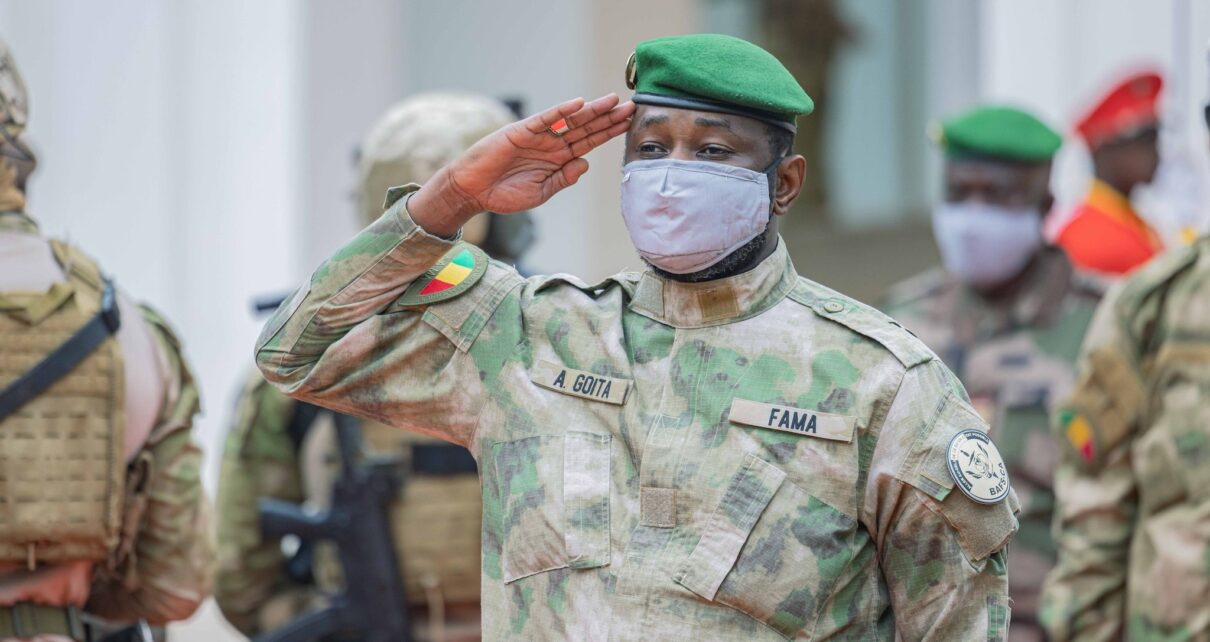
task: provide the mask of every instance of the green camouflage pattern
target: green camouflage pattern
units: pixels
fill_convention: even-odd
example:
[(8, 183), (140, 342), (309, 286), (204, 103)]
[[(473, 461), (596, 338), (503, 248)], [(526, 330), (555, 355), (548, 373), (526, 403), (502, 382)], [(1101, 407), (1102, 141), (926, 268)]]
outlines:
[(1050, 529), (1054, 504), (1053, 478), (1058, 456), (1052, 442), (1049, 419), (1073, 389), (1079, 348), (1100, 296), (1099, 289), (1081, 279), (1060, 249), (1048, 248), (1039, 254), (1016, 290), (992, 302), (937, 268), (892, 287), (883, 309), (935, 351), (962, 381), (975, 407), (988, 422), (1021, 503), (1020, 528), (1008, 557), (1013, 608), (1014, 639), (1042, 639), (1036, 620), (1042, 584), (1055, 561), (1056, 549)]
[[(484, 498), (482, 536), (483, 636), (490, 640), (813, 639), (1003, 639), (1009, 607), (1004, 549), (1016, 528), (1016, 496), (994, 505), (977, 504), (958, 491), (946, 468), (947, 444), (960, 429), (986, 427), (970, 407), (961, 385), (929, 350), (882, 314), (796, 275), (784, 245), (749, 273), (694, 285), (662, 280), (653, 273), (623, 273), (593, 287), (564, 275), (525, 279), (497, 261), (463, 295), (429, 306), (402, 306), (397, 299), (426, 270), (458, 245), (425, 233), (412, 222), (401, 200), (324, 264), (268, 322), (257, 345), (256, 360), (266, 378), (295, 398), (468, 446), (479, 462)], [(729, 406), (737, 398), (847, 417), (857, 426), (851, 441), (828, 440), (739, 425), (728, 421)], [(537, 386), (532, 379), (542, 362), (633, 383), (623, 403), (605, 403)]]
[(188, 618), (212, 591), (215, 555), (211, 508), (201, 485), (202, 452), (191, 436), (193, 421), (200, 409), (199, 392), (178, 338), (160, 315), (146, 306), (141, 308), (164, 359), (167, 393), (157, 422), (132, 467), (147, 470), (139, 489), (128, 493), (123, 537), (109, 564), (99, 568), (85, 610), (111, 621), (129, 622), (142, 618), (155, 625)]
[[(1055, 640), (1210, 640), (1210, 238), (1202, 238), (1191, 247), (1156, 258), (1110, 292), (1098, 310), (1084, 345), (1076, 388), (1054, 426), (1062, 455), (1056, 477), (1056, 530), (1060, 561), (1046, 582), (1042, 619)], [(1092, 437), (1086, 449), (1079, 449), (1072, 426), (1086, 424)]]

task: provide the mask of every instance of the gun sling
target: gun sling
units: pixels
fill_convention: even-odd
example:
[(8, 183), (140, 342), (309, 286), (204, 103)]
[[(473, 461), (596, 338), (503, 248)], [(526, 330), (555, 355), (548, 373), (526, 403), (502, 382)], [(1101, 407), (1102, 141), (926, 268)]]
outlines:
[(115, 289), (111, 281), (106, 278), (99, 312), (56, 349), (6, 387), (0, 394), (0, 422), (5, 419), (69, 373), (99, 347), (104, 341), (117, 332), (120, 326), (120, 316), (116, 301)]

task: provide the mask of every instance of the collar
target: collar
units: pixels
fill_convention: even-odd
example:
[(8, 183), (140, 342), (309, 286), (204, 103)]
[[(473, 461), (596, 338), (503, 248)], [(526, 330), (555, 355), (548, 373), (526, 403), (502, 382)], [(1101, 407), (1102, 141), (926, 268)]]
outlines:
[(14, 211), (0, 211), (0, 232), (16, 232), (37, 234), (39, 230), (37, 223), (23, 211)]
[(758, 315), (780, 302), (795, 287), (798, 277), (784, 243), (779, 235), (775, 251), (751, 270), (726, 278), (694, 283), (689, 283), (666, 279), (649, 270), (641, 274), (630, 304), (630, 309), (655, 321), (678, 328), (700, 328), (728, 324)]
[(1107, 183), (1095, 178), (1085, 201), (1087, 205), (1102, 212), (1111, 218), (1135, 230), (1145, 237), (1154, 249), (1159, 249), (1162, 244), (1158, 236), (1148, 223), (1137, 213), (1128, 197), (1124, 195)]
[(1070, 288), (1074, 273), (1070, 262), (1062, 250), (1053, 246), (1048, 246), (1039, 252), (1014, 290), (995, 300), (988, 300), (971, 288), (962, 286), (962, 295), (966, 302), (959, 307), (967, 311), (978, 326), (977, 333), (981, 336), (991, 336), (1015, 328), (1045, 326), (1055, 321), (1061, 311), (1063, 301)]

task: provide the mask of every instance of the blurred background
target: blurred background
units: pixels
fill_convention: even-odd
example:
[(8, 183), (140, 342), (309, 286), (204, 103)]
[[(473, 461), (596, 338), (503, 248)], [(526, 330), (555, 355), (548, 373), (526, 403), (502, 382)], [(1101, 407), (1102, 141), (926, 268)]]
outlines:
[[(260, 322), (249, 309), (252, 298), (289, 290), (357, 230), (352, 195), (356, 146), (384, 108), (412, 92), (453, 87), (521, 100), (527, 114), (568, 98), (616, 92), (626, 97), (622, 68), (636, 41), (660, 35), (715, 31), (751, 39), (777, 53), (817, 101), (817, 114), (800, 121), (799, 149), (809, 160), (810, 183), (784, 231), (799, 273), (871, 303), (887, 285), (937, 262), (927, 217), (939, 189), (940, 156), (925, 133), (929, 122), (984, 99), (1030, 108), (1069, 136), (1053, 177), (1060, 212), (1082, 195), (1089, 178), (1087, 151), (1070, 134), (1073, 122), (1117, 77), (1144, 66), (1166, 73), (1161, 176), (1140, 199), (1154, 225), (1164, 232), (1205, 222), (1207, 146), (1200, 118), (1207, 91), (1206, 43), (1210, 36), (1210, 3), (1190, 0), (543, 0), (260, 0), (110, 0), (106, 2), (0, 0), (0, 33), (13, 49), (31, 91), (30, 136), (42, 165), (31, 181), (29, 210), (49, 234), (77, 242), (93, 253), (129, 292), (163, 310), (179, 329), (203, 386), (205, 413), (196, 434), (211, 455), (205, 479), (213, 490), (221, 443), (241, 374), (247, 371)], [(594, 171), (536, 212), (539, 240), (526, 264), (538, 272), (571, 272), (591, 281), (621, 269), (641, 267), (623, 228), (618, 210), (619, 140), (588, 156)], [(172, 631), (172, 640), (205, 642), (238, 639), (210, 606)]]

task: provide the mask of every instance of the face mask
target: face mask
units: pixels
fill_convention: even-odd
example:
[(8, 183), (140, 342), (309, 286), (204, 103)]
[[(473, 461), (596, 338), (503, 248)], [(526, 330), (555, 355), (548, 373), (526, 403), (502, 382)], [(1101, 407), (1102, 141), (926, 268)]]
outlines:
[(776, 169), (780, 158), (763, 172), (713, 162), (685, 161), (667, 159), (634, 161), (624, 166), (621, 187), (621, 210), (630, 238), (641, 256), (652, 265), (672, 274), (690, 274), (714, 265), (765, 230), (771, 213), (769, 179), (768, 174)]
[(969, 285), (983, 287), (998, 285), (1018, 275), (1042, 245), (1042, 222), (1040, 212), (1035, 208), (1009, 208), (976, 202), (942, 203), (933, 212), (933, 229), (945, 269), (960, 281)]

